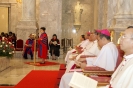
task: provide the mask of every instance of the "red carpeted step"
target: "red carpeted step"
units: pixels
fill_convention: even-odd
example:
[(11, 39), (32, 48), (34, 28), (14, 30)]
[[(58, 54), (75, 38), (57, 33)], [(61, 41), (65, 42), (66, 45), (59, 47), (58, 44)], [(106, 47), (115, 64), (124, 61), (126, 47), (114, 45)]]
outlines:
[(55, 87), (56, 79), (57, 81), (58, 71), (44, 71), (38, 70), (34, 70), (32, 71), (18, 83), (14, 88), (54, 88)]
[(61, 79), (61, 78), (65, 72), (65, 70), (59, 70), (59, 72), (57, 78), (57, 79)]
[(64, 64), (60, 64), (60, 69), (58, 70), (66, 70), (66, 65)]
[(0, 86), (0, 88), (14, 88), (14, 86)]

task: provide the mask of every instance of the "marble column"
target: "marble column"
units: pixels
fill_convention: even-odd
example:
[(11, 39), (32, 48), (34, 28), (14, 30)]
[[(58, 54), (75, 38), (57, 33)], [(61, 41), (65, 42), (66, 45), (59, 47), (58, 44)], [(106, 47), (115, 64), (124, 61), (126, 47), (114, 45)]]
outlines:
[(17, 39), (23, 39), (25, 41), (31, 33), (36, 33), (36, 28), (37, 30), (36, 23), (36, 0), (22, 0), (22, 18), (19, 22), (16, 29), (17, 37)]
[(117, 1), (117, 0), (116, 1), (114, 0), (112, 1), (116, 2), (116, 7), (115, 5), (113, 6), (117, 8), (114, 8), (114, 22), (115, 20), (114, 24), (111, 29), (114, 29), (115, 31), (114, 41), (115, 40), (114, 42), (117, 43), (119, 36), (122, 30), (123, 32), (128, 26), (133, 25), (133, 6), (130, 4), (133, 3), (133, 0), (121, 0)]

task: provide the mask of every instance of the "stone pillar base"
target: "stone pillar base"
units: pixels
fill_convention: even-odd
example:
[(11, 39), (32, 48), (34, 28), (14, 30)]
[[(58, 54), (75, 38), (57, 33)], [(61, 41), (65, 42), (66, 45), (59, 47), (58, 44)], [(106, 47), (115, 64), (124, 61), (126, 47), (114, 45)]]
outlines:
[(10, 60), (6, 57), (0, 57), (0, 72), (1, 72), (9, 67), (10, 67)]
[(36, 34), (36, 29), (37, 29), (36, 25), (36, 21), (20, 21), (18, 25), (17, 26), (16, 31), (17, 35), (17, 39), (21, 39), (25, 41), (24, 42), (28, 39), (30, 34), (32, 33)]

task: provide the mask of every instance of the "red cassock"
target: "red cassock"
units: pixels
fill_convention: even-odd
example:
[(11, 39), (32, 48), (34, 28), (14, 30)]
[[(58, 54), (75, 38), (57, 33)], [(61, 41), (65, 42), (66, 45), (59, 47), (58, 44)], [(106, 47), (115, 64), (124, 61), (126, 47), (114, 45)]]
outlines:
[(48, 38), (46, 33), (42, 33), (38, 41), (38, 57), (44, 59), (48, 58), (47, 57), (48, 51)]

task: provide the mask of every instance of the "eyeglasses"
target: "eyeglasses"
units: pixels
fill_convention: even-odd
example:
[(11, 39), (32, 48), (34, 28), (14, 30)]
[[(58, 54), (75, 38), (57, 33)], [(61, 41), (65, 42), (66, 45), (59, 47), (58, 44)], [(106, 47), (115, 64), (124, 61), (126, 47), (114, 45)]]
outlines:
[(133, 38), (133, 37), (129, 37), (125, 35), (123, 35), (119, 38), (125, 39), (126, 38)]

